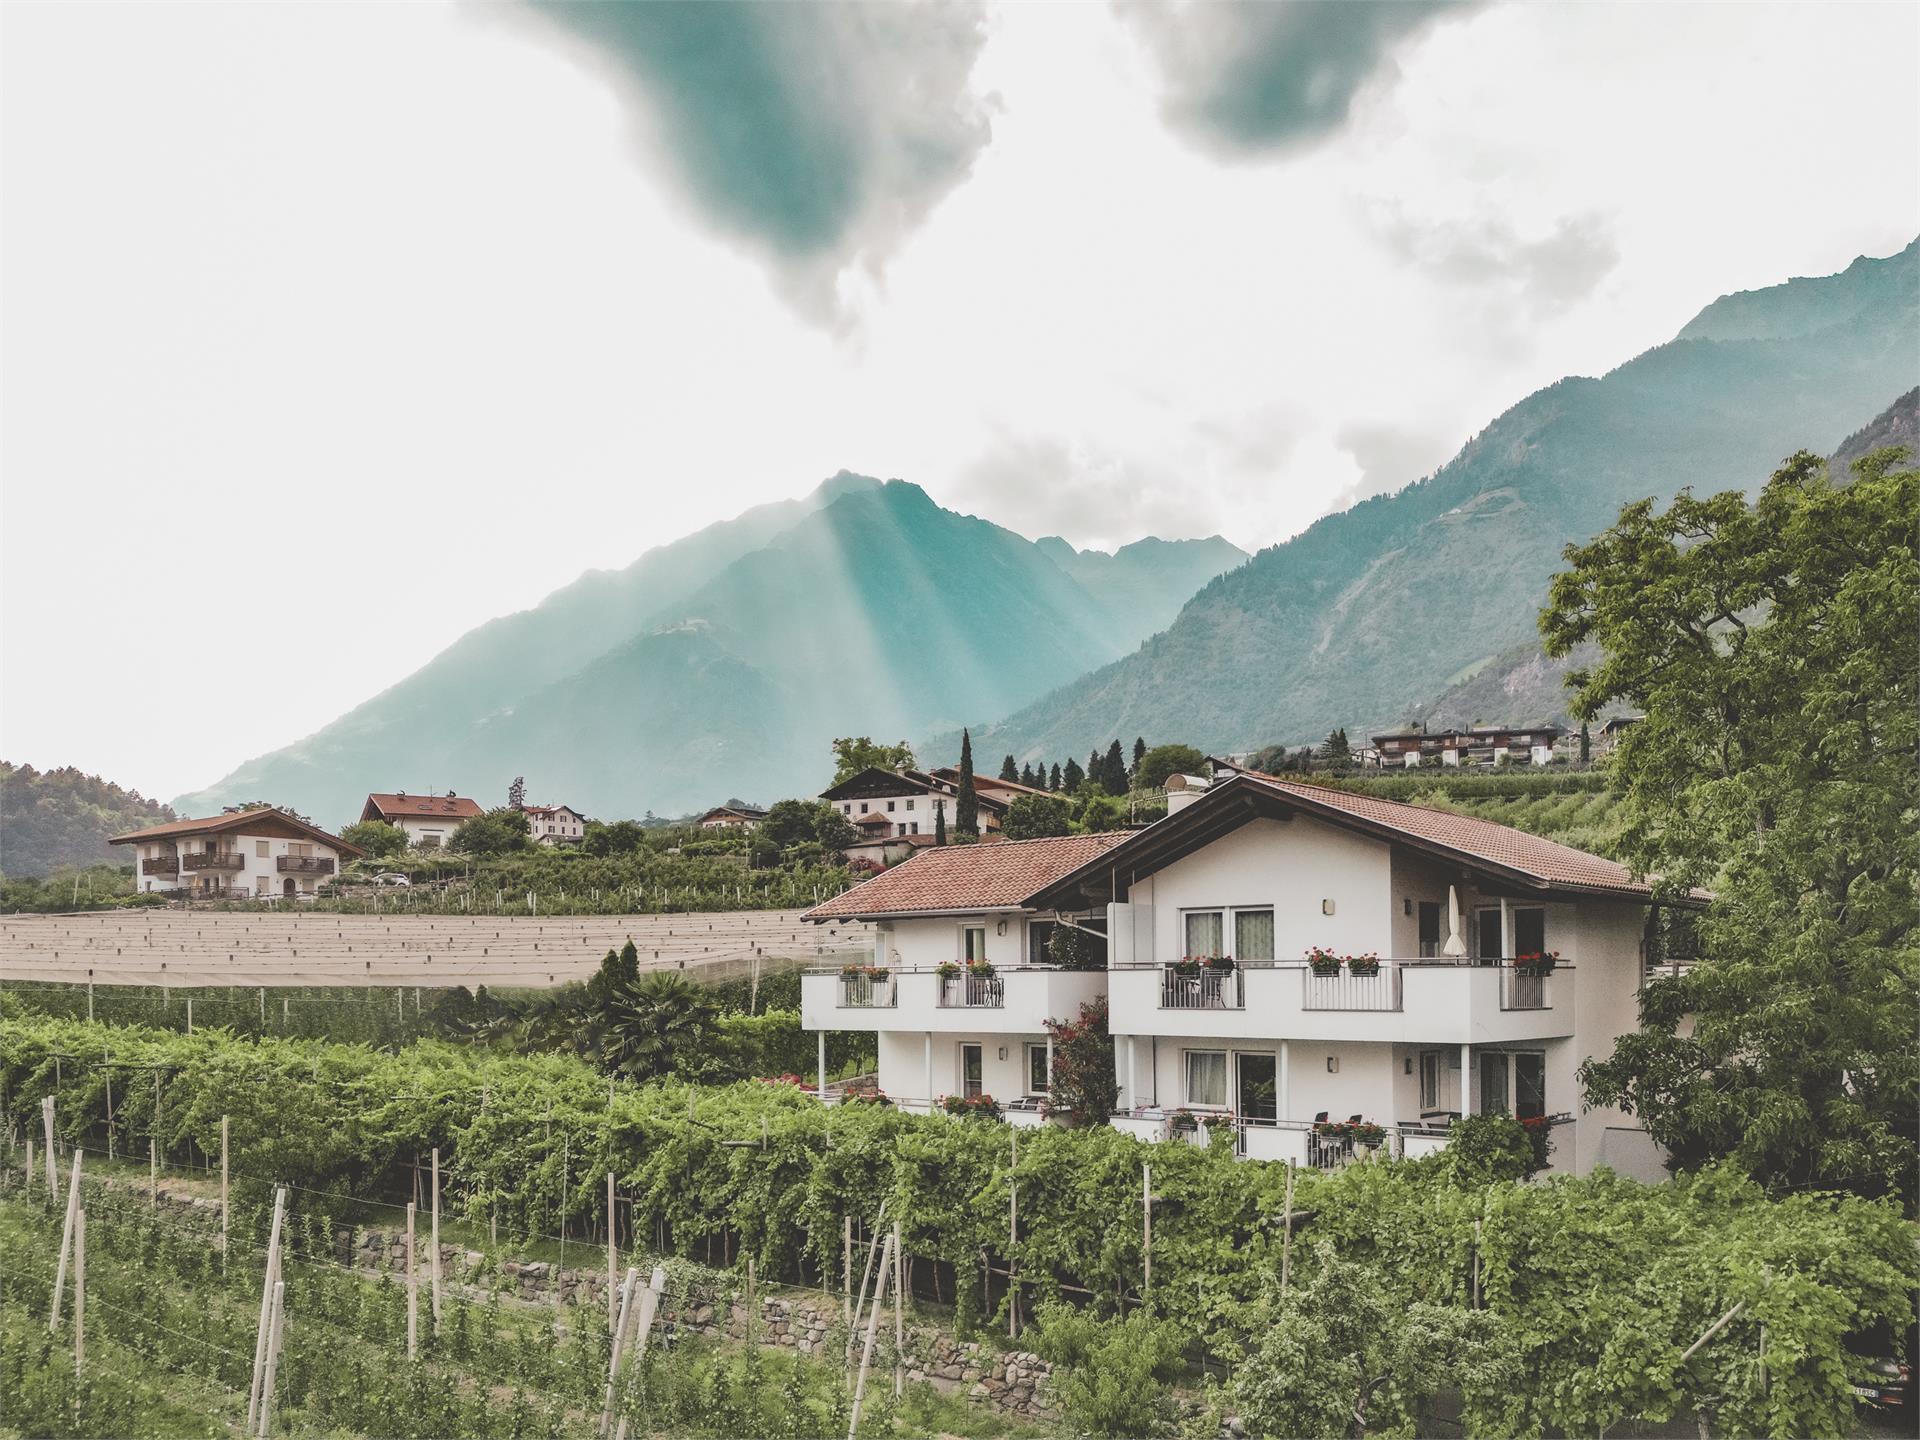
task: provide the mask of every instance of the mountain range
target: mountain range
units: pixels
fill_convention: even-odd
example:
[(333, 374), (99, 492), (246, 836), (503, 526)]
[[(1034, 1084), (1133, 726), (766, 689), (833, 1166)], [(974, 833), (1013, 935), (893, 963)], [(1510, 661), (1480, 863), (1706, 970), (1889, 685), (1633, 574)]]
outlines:
[(918, 486), (840, 472), (803, 499), (762, 506), (647, 553), (623, 571), (590, 573), (531, 609), (478, 626), (419, 671), (296, 744), (249, 761), (215, 785), (175, 802), (190, 815), (260, 795), (334, 822), (355, 815), (370, 789), (450, 787), (488, 799), (524, 773), (534, 792), (602, 816), (686, 810), (731, 793), (770, 798), (818, 787), (831, 777), (830, 739), (847, 733), (899, 739), (1017, 708), (1068, 676), (1123, 655), (1169, 622), (1196, 588), (1247, 557), (1224, 539), (1143, 540), (1111, 554), (1077, 550), (1055, 536), (1039, 542), (937, 505)]
[[(1709, 305), (1673, 339), (1597, 378), (1569, 377), (1526, 398), (1491, 423), (1433, 476), (1325, 519), (1211, 582), (1137, 652), (1056, 689), (974, 737), (977, 752), (1029, 758), (1079, 754), (1115, 735), (1179, 739), (1212, 751), (1317, 741), (1338, 725), (1360, 733), (1397, 722), (1502, 660), (1525, 665), (1537, 651), (1536, 617), (1564, 546), (1603, 530), (1630, 499), (1756, 487), (1791, 452), (1832, 450), (1920, 380), (1920, 240), (1890, 258), (1858, 258), (1844, 273), (1725, 296)], [(1516, 719), (1488, 709), (1481, 719)]]
[(1359, 733), (1418, 714), (1511, 720), (1505, 708), (1550, 703), (1559, 678), (1538, 653), (1535, 617), (1564, 546), (1602, 530), (1629, 499), (1756, 486), (1787, 454), (1913, 433), (1888, 403), (1920, 382), (1920, 240), (1895, 255), (1713, 301), (1671, 340), (1598, 377), (1567, 377), (1512, 406), (1432, 476), (1329, 517), (1251, 558), (1221, 538), (1138, 541), (1108, 555), (945, 510), (916, 485), (841, 472), (803, 498), (762, 506), (646, 553), (622, 571), (588, 573), (533, 608), (478, 626), (417, 672), (296, 744), (249, 761), (213, 786), (173, 802), (185, 814), (264, 796), (335, 823), (353, 817), (368, 790), (451, 786), (489, 801), (524, 774), (533, 793), (604, 817), (689, 810), (733, 793), (765, 800), (814, 790), (828, 778), (827, 741), (844, 733), (915, 739), (925, 764), (955, 759), (960, 725), (973, 724), (976, 754), (1053, 760), (1136, 734), (1224, 751), (1316, 740), (1338, 725)]

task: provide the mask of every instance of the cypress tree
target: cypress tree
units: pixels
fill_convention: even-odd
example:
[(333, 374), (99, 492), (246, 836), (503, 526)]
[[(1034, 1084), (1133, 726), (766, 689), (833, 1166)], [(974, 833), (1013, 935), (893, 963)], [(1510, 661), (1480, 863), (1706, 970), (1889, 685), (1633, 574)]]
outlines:
[(1581, 763), (1588, 763), (1591, 758), (1591, 744), (1589, 726), (1587, 722), (1583, 720), (1579, 733), (1579, 759)]
[(1125, 758), (1120, 741), (1116, 738), (1111, 743), (1104, 760), (1103, 781), (1109, 792), (1115, 795), (1125, 795), (1130, 788)]
[(1066, 763), (1058, 788), (1067, 793), (1076, 793), (1086, 777), (1077, 760), (1070, 758)]
[(1056, 792), (1061, 791), (1063, 778), (1061, 765), (1057, 761), (1052, 766), (1047, 788)]
[(1007, 754), (1004, 758), (999, 774), (1000, 780), (1017, 783), (1020, 777), (1015, 758), (1012, 754)]
[(945, 808), (944, 803), (936, 800), (934, 839), (935, 846), (944, 846), (948, 844)]
[(1137, 736), (1132, 749), (1132, 763), (1130, 769), (1130, 775), (1137, 776), (1139, 768), (1148, 748), (1143, 737)]
[(1022, 766), (1018, 778), (1019, 782), (1030, 787), (1035, 786), (1035, 778), (1033, 766), (1029, 763)]
[(978, 808), (970, 736), (970, 732), (963, 728), (963, 742), (959, 770), (958, 794), (956, 801), (956, 828), (970, 837), (978, 832)]
[(1090, 752), (1086, 773), (1086, 779), (1094, 785), (1104, 787), (1104, 769), (1102, 757), (1097, 747)]

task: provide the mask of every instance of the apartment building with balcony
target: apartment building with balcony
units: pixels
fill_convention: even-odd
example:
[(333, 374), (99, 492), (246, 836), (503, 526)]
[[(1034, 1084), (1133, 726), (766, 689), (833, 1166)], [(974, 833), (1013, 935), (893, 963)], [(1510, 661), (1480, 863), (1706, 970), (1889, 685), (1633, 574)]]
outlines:
[(1410, 768), (1434, 764), (1449, 767), (1529, 763), (1540, 767), (1550, 764), (1566, 733), (1560, 726), (1544, 725), (1529, 727), (1475, 727), (1428, 731), (1420, 728), (1369, 737), (1369, 764)]
[[(1064, 982), (1108, 997), (1121, 1103), (1113, 1123), (1147, 1140), (1179, 1140), (1227, 1124), (1247, 1157), (1322, 1166), (1341, 1163), (1357, 1149), (1341, 1122), (1360, 1122), (1360, 1143), (1414, 1156), (1444, 1146), (1453, 1118), (1495, 1110), (1550, 1129), (1553, 1168), (1583, 1172), (1603, 1162), (1624, 1173), (1657, 1179), (1661, 1157), (1631, 1116), (1582, 1107), (1576, 1069), (1636, 1026), (1653, 894), (1618, 864), (1501, 825), (1244, 771), (1230, 774), (1143, 831), (978, 848), (949, 870), (926, 863), (948, 852), (928, 851), (809, 914), (872, 922), (887, 1004), (851, 1022), (846, 976), (808, 976), (803, 985), (803, 1021), (812, 1028), (873, 1028), (881, 1032), (881, 1084), (915, 1097), (964, 1092), (977, 1067), (981, 1086), (1017, 1084), (1036, 1020), (1071, 1018), (1081, 994), (1034, 993), (1015, 1027), (967, 1035), (926, 1022), (939, 997), (911, 966), (887, 963), (1001, 940), (1004, 953), (1023, 955), (1014, 938), (1068, 922), (1102, 933), (1107, 969), (1026, 982), (1033, 987)], [(1001, 860), (1027, 846), (1087, 845), (1085, 857), (1028, 889), (1035, 867)]]
[(1064, 970), (1048, 962), (1048, 941), (1059, 917), (1024, 904), (1027, 895), (1123, 842), (1119, 833), (925, 848), (909, 860), (806, 913), (811, 921), (863, 923), (873, 948), (859, 962), (802, 976), (802, 1024), (819, 1033), (822, 1064), (827, 1030), (872, 1030), (877, 1036), (880, 1087), (895, 1103), (913, 1109), (930, 1109), (947, 1096), (993, 1096), (1013, 1123), (1041, 1124), (1052, 1071), (1047, 1019), (1074, 1019), (1084, 1003), (1106, 993), (1104, 970)]
[(140, 892), (178, 892), (195, 899), (249, 898), (312, 899), (321, 883), (337, 875), (341, 864), (364, 854), (360, 849), (284, 810), (261, 806), (227, 811), (219, 816), (171, 822), (111, 838), (109, 844), (130, 846), (135, 865), (135, 885)]

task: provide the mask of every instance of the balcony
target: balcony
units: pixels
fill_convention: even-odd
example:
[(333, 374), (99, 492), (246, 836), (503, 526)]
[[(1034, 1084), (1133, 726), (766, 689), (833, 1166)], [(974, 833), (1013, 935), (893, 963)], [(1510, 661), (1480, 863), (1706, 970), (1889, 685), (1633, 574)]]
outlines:
[(839, 1008), (869, 1009), (874, 1008), (892, 1008), (896, 1005), (897, 995), (894, 980), (891, 975), (878, 976), (863, 972), (840, 975)]
[(938, 1002), (940, 1008), (1005, 1008), (1005, 983), (998, 974), (982, 975), (968, 973), (963, 975), (941, 977)]
[(313, 875), (332, 875), (335, 871), (335, 860), (330, 857), (283, 855), (276, 858), (277, 871), (284, 874)]
[(1181, 977), (1164, 964), (1124, 965), (1109, 971), (1110, 1025), (1114, 1034), (1154, 1034), (1201, 1038), (1286, 1038), (1298, 1040), (1375, 1041), (1429, 1045), (1489, 1044), (1571, 1036), (1575, 1020), (1573, 967), (1563, 961), (1551, 976), (1520, 974), (1510, 963), (1481, 965), (1430, 959), (1387, 959), (1374, 975), (1356, 975), (1345, 965), (1337, 974), (1315, 976), (1305, 962), (1241, 962), (1234, 971)]
[[(1083, 1005), (1106, 991), (1108, 971), (1064, 971), (1049, 967), (1003, 966), (993, 976), (942, 976), (933, 968), (894, 968), (871, 1004), (859, 1003), (866, 990), (850, 988), (837, 968), (802, 975), (802, 1024), (808, 1030), (823, 1031), (856, 1029), (961, 1034), (1043, 1035), (1048, 1019), (1076, 1019)], [(891, 1001), (877, 997), (890, 992)]]
[(148, 876), (176, 877), (180, 870), (180, 861), (177, 855), (144, 858), (141, 862), (141, 874)]
[(197, 852), (188, 852), (179, 856), (180, 866), (189, 871), (237, 871), (245, 867), (245, 858), (239, 850), (222, 849)]

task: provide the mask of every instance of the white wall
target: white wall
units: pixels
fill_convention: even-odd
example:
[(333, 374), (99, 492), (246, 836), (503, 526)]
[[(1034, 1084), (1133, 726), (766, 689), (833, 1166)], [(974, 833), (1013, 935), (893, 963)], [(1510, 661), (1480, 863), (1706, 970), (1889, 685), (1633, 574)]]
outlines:
[[(914, 833), (911, 827), (917, 823), (921, 834), (934, 834), (936, 806), (945, 804), (949, 832), (956, 827), (955, 797), (904, 790), (895, 795), (828, 802), (845, 818), (855, 822), (863, 815), (873, 813), (884, 814), (891, 823), (909, 825), (909, 833)], [(987, 816), (983, 806), (979, 812), (976, 833), (984, 833), (987, 827)]]
[[(1257, 819), (1129, 888), (1129, 901), (1153, 906), (1154, 956), (1163, 963), (1182, 956), (1185, 947), (1183, 912), (1189, 909), (1272, 906), (1275, 918), (1275, 958), (1297, 961), (1309, 947), (1320, 945), (1342, 953), (1391, 953), (1389, 846), (1302, 815), (1288, 821)], [(1331, 900), (1334, 914), (1323, 914), (1323, 902)]]
[(911, 918), (879, 923), (874, 928), (875, 964), (919, 970), (960, 960), (964, 954), (961, 932), (967, 925), (986, 928), (986, 958), (998, 967), (1026, 964), (1027, 917), (1018, 914), (983, 913), (974, 915)]
[[(1581, 1115), (1579, 1084), (1572, 1073), (1584, 1059), (1610, 1056), (1618, 1037), (1639, 1029), (1638, 993), (1643, 980), (1645, 911), (1639, 906), (1596, 900), (1578, 905), (1577, 1023), (1573, 1041), (1565, 1047), (1566, 1090), (1557, 1091), (1553, 1064), (1549, 1065), (1549, 1103)], [(1600, 1161), (1604, 1152), (1636, 1172), (1646, 1171), (1645, 1155), (1658, 1152), (1635, 1119), (1612, 1107), (1597, 1107), (1580, 1117), (1574, 1165), (1583, 1173)], [(1558, 1095), (1565, 1094), (1571, 1103), (1563, 1105)], [(1636, 1142), (1634, 1132), (1639, 1132), (1644, 1143)]]
[[(931, 1037), (933, 1089), (927, 1089), (928, 1038), (923, 1032), (883, 1031), (878, 1036), (879, 1087), (895, 1100), (925, 1100), (960, 1093), (960, 1044), (973, 1043), (982, 1046), (984, 1091), (1003, 1103), (1026, 1096), (1025, 1044), (1045, 1044), (1046, 1035), (936, 1034)], [(1006, 1059), (999, 1058), (1004, 1048)]]
[[(184, 836), (175, 841), (142, 842), (136, 846), (135, 881), (142, 891), (189, 889), (210, 878), (253, 896), (283, 897), (285, 880), (294, 879), (297, 894), (311, 897), (320, 882), (337, 877), (341, 862), (340, 851), (319, 841), (303, 842), (243, 831)], [(238, 871), (189, 871), (183, 863), (177, 876), (149, 876), (140, 873), (140, 860), (175, 854), (182, 856), (211, 849), (236, 851), (246, 862)], [(277, 858), (292, 852), (288, 846), (310, 842), (312, 856), (334, 860), (333, 874), (283, 874), (278, 870)]]

